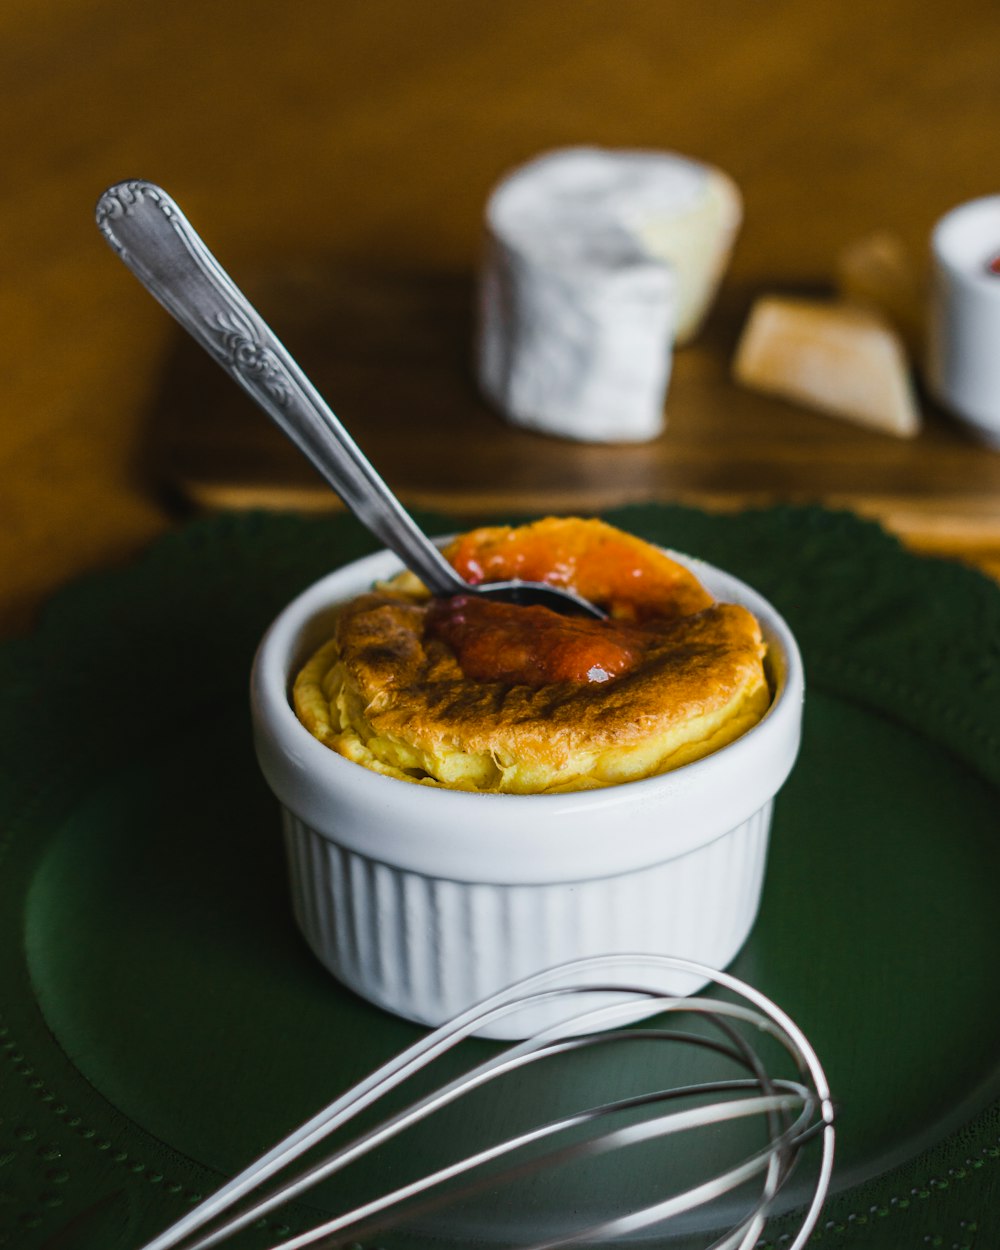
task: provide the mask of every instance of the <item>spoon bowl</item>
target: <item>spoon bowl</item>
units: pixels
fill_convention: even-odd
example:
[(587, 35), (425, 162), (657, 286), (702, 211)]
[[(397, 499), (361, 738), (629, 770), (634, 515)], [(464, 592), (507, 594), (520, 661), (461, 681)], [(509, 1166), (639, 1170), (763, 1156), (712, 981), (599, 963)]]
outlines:
[(294, 442), (359, 519), (419, 577), (434, 596), (481, 595), (515, 604), (540, 605), (564, 614), (604, 618), (604, 611), (571, 591), (542, 582), (509, 581), (472, 584), (461, 577), (416, 524), (295, 361), (221, 266), (168, 194), (151, 182), (131, 180), (112, 185), (98, 200), (96, 222), (110, 245), (146, 288)]

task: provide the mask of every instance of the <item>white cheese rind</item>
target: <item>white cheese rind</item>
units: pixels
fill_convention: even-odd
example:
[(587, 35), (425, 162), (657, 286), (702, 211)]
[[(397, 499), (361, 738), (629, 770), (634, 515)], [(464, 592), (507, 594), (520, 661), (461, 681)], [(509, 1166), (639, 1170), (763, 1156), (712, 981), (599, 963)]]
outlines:
[(602, 273), (585, 270), (541, 270), (495, 238), (491, 242), (481, 290), (480, 384), (491, 401), (515, 424), (573, 439), (597, 441), (639, 441), (653, 437), (662, 430), (664, 401), (670, 374), (674, 312), (672, 271), (660, 264), (642, 263)]
[(487, 236), (480, 283), (479, 380), (486, 395), (514, 423), (563, 437), (596, 441), (642, 441), (662, 430), (673, 343), (680, 330), (689, 337), (708, 306), (739, 220), (739, 197), (724, 176), (695, 161), (671, 154), (575, 148), (549, 153), (514, 171), (496, 187), (487, 205)]

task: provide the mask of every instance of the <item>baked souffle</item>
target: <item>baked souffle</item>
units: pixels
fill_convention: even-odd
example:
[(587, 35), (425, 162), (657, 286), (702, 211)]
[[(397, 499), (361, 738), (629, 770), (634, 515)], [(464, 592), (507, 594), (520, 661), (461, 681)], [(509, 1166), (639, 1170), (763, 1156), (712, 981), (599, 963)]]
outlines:
[(518, 578), (570, 587), (608, 611), (607, 621), (559, 615), (546, 608), (515, 606), (469, 596), (435, 601), (409, 572), (342, 606), (331, 637), (307, 662), (294, 682), (293, 701), (298, 718), (316, 738), (343, 756), (374, 771), (420, 784), (491, 793), (553, 793), (609, 786), (660, 774), (716, 751), (749, 730), (766, 713), (771, 697), (763, 665), (765, 649), (757, 619), (743, 606), (716, 602), (691, 571), (661, 550), (596, 519), (548, 518), (523, 527), (483, 527), (458, 537), (444, 549), (449, 562), (471, 583)]

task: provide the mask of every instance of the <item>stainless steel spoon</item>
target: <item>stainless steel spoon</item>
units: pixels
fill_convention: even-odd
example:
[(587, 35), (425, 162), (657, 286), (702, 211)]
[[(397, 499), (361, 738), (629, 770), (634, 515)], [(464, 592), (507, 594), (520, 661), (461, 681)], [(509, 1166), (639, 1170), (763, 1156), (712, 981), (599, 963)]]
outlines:
[(145, 181), (131, 180), (112, 185), (100, 198), (96, 211), (97, 224), (113, 249), (152, 294), (266, 412), (307, 457), (359, 519), (419, 577), (434, 596), (479, 595), (519, 604), (539, 604), (563, 613), (604, 618), (604, 612), (571, 591), (546, 584), (517, 580), (470, 585), (455, 571), (407, 513), (283, 345), (228, 276), (174, 202), (160, 187)]

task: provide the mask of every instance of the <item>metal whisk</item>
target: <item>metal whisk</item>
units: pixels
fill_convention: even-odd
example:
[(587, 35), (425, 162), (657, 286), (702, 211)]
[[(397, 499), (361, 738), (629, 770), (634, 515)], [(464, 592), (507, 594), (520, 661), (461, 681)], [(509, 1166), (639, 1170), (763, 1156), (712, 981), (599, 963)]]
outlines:
[[(357, 1239), (446, 1202), (542, 1172), (638, 1145), (688, 1141), (686, 1135), (759, 1120), (762, 1132), (748, 1148), (741, 1138), (736, 1157), (724, 1159), (714, 1136), (712, 1172), (671, 1190), (668, 1175), (656, 1200), (588, 1225), (531, 1242), (530, 1250), (624, 1239), (661, 1225), (664, 1241), (699, 1230), (712, 1250), (748, 1250), (759, 1238), (781, 1190), (808, 1142), (817, 1138), (808, 1186), (794, 1205), (805, 1208), (788, 1250), (800, 1250), (815, 1226), (830, 1183), (834, 1148), (834, 1112), (824, 1072), (808, 1040), (790, 1018), (763, 994), (730, 975), (678, 958), (628, 955), (584, 959), (526, 978), (433, 1031), (342, 1095), (151, 1242), (142, 1250), (204, 1250), (219, 1244), (434, 1113), (494, 1081), (540, 1063), (565, 1062), (609, 1048), (642, 1045), (691, 1048), (722, 1059), (742, 1074), (620, 1096), (528, 1127), (278, 1243), (271, 1250), (290, 1250)], [(517, 1012), (580, 998), (580, 1013), (486, 1059), (336, 1148), (319, 1161), (307, 1164), (302, 1157), (492, 1020)], [(658, 977), (679, 972), (720, 986), (726, 998), (678, 997), (655, 988)], [(792, 1075), (770, 1075), (775, 1055)], [(297, 1163), (302, 1170), (290, 1179), (276, 1179)], [(648, 978), (634, 976), (637, 962), (648, 970)], [(757, 1047), (768, 1046), (770, 1066)], [(628, 979), (615, 971), (628, 964)]]

